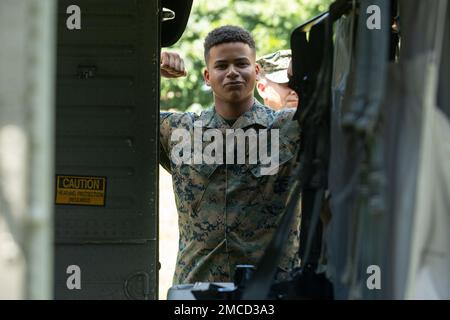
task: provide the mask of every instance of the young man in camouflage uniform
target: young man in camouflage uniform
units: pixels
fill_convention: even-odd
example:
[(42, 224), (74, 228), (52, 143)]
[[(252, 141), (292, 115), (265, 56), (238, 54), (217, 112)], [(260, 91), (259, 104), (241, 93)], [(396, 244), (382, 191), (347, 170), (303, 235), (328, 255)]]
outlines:
[[(174, 284), (202, 281), (215, 282), (229, 282), (233, 280), (234, 269), (237, 264), (257, 264), (277, 227), (283, 213), (290, 192), (289, 179), (296, 165), (296, 156), (299, 139), (299, 130), (297, 122), (291, 120), (296, 109), (288, 109), (277, 112), (257, 102), (253, 93), (260, 69), (256, 62), (255, 44), (251, 35), (244, 29), (233, 26), (224, 26), (210, 32), (204, 42), (206, 67), (204, 77), (206, 84), (212, 88), (214, 99), (214, 106), (198, 115), (191, 113), (160, 113), (160, 127), (161, 165), (172, 174), (176, 203), (178, 209), (180, 238)], [(206, 164), (180, 163), (174, 160), (173, 154), (180, 140), (172, 135), (179, 129), (184, 129), (193, 138), (195, 130), (202, 132), (213, 128), (225, 136), (230, 129), (279, 130), (278, 164), (271, 176), (262, 174), (262, 164), (244, 164), (224, 163)], [(297, 255), (300, 217), (297, 216), (290, 232), (289, 239), (279, 270), (287, 271), (300, 264)], [(161, 75), (171, 77), (182, 76), (185, 72), (178, 54), (163, 53)]]
[(260, 66), (261, 71), (257, 79), (257, 89), (258, 93), (264, 101), (264, 104), (276, 110), (280, 110), (284, 108), (296, 108), (298, 104), (299, 98), (295, 91), (288, 87), (288, 82), (289, 80), (287, 72), (291, 58), (291, 50), (282, 50), (259, 57), (256, 62)]

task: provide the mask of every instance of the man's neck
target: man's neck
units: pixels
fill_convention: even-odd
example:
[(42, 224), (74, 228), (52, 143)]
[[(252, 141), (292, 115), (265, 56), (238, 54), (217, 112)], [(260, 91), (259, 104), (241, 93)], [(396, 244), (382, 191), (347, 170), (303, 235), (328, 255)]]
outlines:
[(240, 117), (240, 116), (251, 108), (255, 101), (254, 97), (252, 96), (245, 100), (235, 103), (235, 104), (222, 101), (215, 99), (215, 107), (216, 111), (219, 115), (225, 119), (236, 119)]

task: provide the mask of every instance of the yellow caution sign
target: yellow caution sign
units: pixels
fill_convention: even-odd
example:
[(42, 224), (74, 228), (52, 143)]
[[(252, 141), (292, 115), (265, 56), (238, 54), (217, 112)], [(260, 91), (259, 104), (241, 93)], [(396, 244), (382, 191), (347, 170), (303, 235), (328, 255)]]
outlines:
[(99, 206), (105, 206), (106, 177), (76, 176), (67, 176), (57, 175), (56, 187), (56, 204), (84, 205)]

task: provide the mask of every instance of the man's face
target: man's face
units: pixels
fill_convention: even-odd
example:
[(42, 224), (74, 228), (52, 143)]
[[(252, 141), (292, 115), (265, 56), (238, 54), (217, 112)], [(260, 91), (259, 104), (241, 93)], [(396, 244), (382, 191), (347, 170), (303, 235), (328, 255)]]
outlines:
[(258, 84), (258, 91), (261, 97), (263, 98), (266, 105), (276, 110), (278, 110), (284, 107), (297, 107), (298, 103), (298, 96), (295, 91), (288, 87), (288, 83), (277, 83), (270, 80), (264, 77)]
[(222, 102), (235, 104), (244, 101), (250, 97), (252, 97), (256, 81), (256, 77), (259, 72), (259, 66), (255, 64), (255, 53), (247, 44), (239, 42), (232, 42), (230, 43), (225, 43), (215, 46), (210, 49), (207, 63), (207, 67), (204, 73), (204, 78), (207, 85), (211, 86), (217, 103), (217, 99)]

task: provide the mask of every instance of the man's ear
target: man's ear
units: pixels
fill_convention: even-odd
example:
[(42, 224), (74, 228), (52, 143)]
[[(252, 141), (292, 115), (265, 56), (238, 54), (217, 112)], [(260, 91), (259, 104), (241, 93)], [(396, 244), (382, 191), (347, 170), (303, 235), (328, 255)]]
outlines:
[(257, 82), (257, 90), (259, 95), (264, 99), (266, 95), (266, 85), (264, 80), (263, 79)]
[(256, 75), (256, 79), (259, 80), (260, 76), (261, 67), (260, 66), (258, 63), (255, 63), (255, 69)]
[(207, 86), (210, 86), (209, 76), (209, 72), (207, 68), (205, 68), (203, 72), (203, 77), (205, 82)]

